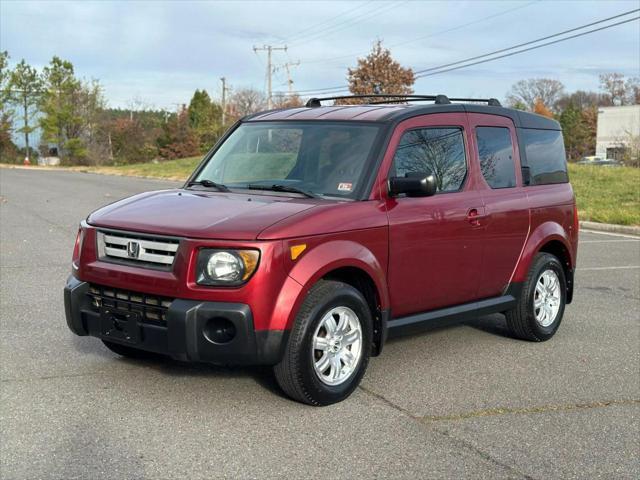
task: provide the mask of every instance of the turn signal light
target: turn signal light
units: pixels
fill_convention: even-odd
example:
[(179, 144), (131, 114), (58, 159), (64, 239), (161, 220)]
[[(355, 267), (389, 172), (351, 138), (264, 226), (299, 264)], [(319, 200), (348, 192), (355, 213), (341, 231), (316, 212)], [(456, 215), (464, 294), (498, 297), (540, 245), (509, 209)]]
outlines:
[(290, 248), (291, 260), (295, 260), (303, 253), (307, 246), (306, 244), (298, 244), (300, 245), (291, 246)]

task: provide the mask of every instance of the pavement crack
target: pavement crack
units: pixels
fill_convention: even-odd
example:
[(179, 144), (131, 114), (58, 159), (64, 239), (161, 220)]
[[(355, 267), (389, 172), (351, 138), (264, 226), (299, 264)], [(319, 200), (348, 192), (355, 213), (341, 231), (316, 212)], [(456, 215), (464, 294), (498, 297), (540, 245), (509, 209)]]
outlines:
[(640, 399), (625, 399), (621, 400), (608, 400), (585, 403), (563, 404), (513, 408), (503, 407), (494, 408), (449, 415), (435, 416), (424, 416), (419, 418), (419, 420), (426, 423), (433, 422), (463, 420), (473, 418), (502, 415), (528, 414), (571, 411), (598, 408), (620, 405), (629, 405), (640, 404)]
[(535, 478), (527, 474), (512, 466), (497, 459), (488, 453), (475, 446), (474, 444), (466, 440), (456, 437), (445, 431), (435, 428), (434, 431), (445, 437), (458, 446), (463, 448), (476, 454), (487, 461), (506, 470), (510, 473), (516, 475), (525, 480), (535, 480)]
[(360, 384), (358, 388), (360, 389), (370, 396), (377, 399), (406, 416), (407, 416), (413, 420), (420, 421), (421, 419), (420, 417), (416, 416), (406, 409), (394, 403), (385, 397), (367, 388)]
[[(58, 374), (39, 376), (35, 376), (20, 378), (6, 378), (0, 379), (0, 383), (25, 383), (42, 380), (63, 379), (98, 376), (112, 376), (123, 372), (120, 371), (116, 373), (106, 370), (99, 370), (90, 372), (76, 373)], [(135, 367), (122, 369), (125, 371), (132, 371)]]
[(520, 471), (516, 468), (499, 460), (488, 453), (480, 449), (468, 441), (452, 436), (449, 432), (443, 431), (425, 422), (423, 417), (417, 416), (413, 414), (408, 410), (395, 403), (383, 396), (359, 384), (359, 389), (398, 412), (416, 422), (419, 426), (446, 438), (450, 443), (454, 444), (457, 448), (461, 448), (474, 454), (480, 457), (486, 461), (516, 476), (525, 480), (534, 480), (534, 478)]

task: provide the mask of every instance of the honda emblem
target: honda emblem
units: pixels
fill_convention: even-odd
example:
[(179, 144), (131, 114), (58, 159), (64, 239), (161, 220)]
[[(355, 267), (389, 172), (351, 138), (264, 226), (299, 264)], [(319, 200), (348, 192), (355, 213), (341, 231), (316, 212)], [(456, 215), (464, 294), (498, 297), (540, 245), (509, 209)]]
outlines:
[(127, 245), (127, 254), (129, 258), (132, 258), (137, 259), (139, 255), (140, 248), (140, 244), (138, 242), (134, 241), (129, 241)]

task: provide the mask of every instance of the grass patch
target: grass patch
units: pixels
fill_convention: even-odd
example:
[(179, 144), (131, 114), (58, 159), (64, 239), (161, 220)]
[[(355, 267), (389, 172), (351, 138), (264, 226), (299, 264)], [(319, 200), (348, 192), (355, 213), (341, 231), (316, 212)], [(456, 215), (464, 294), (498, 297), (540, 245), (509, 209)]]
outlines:
[[(581, 220), (624, 225), (640, 225), (640, 169), (628, 167), (614, 168), (569, 164), (570, 179), (575, 191)], [(110, 167), (77, 167), (73, 169), (84, 171), (120, 175), (150, 177), (184, 181), (200, 162), (201, 156), (175, 160)], [(251, 162), (247, 159), (239, 158), (233, 169), (225, 174), (225, 181), (230, 182), (242, 172), (254, 172), (257, 178), (263, 178), (267, 171), (275, 177), (283, 175), (292, 168), (291, 158), (276, 158), (275, 165), (265, 162)]]
[(597, 222), (625, 225), (640, 225), (640, 169), (628, 167), (604, 167), (569, 164), (570, 179), (575, 191), (580, 219)]
[[(640, 169), (628, 167), (615, 168), (569, 164), (570, 179), (575, 191), (581, 220), (624, 225), (640, 225)], [(87, 170), (124, 175), (132, 175), (181, 180), (185, 180), (199, 163), (200, 157), (168, 161), (113, 167), (101, 167)], [(225, 181), (231, 182), (242, 172), (254, 172), (257, 178), (263, 178), (268, 170), (275, 177), (282, 175), (292, 167), (289, 159), (279, 158), (274, 162), (277, 168), (270, 162), (255, 162), (251, 164), (248, 159), (239, 158), (233, 169), (225, 175)]]
[(118, 166), (100, 167), (78, 167), (79, 170), (88, 172), (130, 176), (134, 176), (149, 177), (183, 181), (193, 172), (202, 159), (202, 157), (191, 157), (182, 159), (162, 161)]

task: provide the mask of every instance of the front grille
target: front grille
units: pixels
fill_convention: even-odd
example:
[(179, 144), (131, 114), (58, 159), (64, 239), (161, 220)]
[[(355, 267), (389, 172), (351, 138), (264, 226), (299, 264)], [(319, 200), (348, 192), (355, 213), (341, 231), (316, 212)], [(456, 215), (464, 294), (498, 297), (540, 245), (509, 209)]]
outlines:
[(155, 295), (135, 292), (127, 290), (113, 288), (94, 284), (90, 284), (88, 295), (90, 297), (92, 308), (98, 313), (102, 307), (137, 312), (144, 322), (162, 325), (166, 325), (166, 313), (173, 299)]
[(171, 269), (180, 243), (179, 239), (110, 231), (97, 231), (97, 240), (98, 254), (100, 259), (121, 263), (165, 269)]

